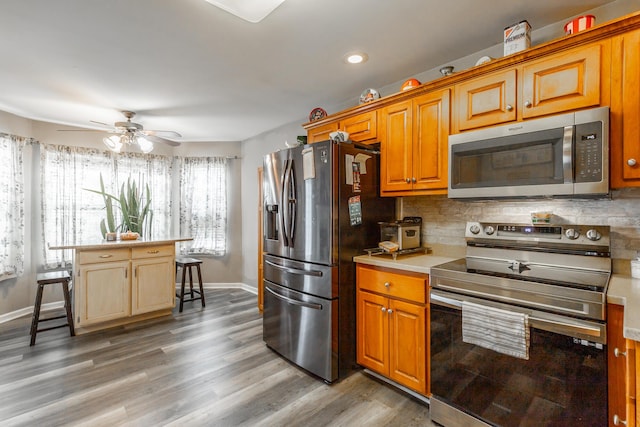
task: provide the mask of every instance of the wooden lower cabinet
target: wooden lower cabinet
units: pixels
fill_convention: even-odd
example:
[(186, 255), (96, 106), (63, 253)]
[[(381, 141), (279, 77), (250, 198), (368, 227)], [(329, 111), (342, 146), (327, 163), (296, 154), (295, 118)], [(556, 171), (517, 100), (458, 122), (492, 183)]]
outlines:
[(428, 373), (428, 308), (426, 297), (427, 276), (413, 273), (407, 273), (375, 267), (358, 265), (357, 270), (357, 362), (362, 366), (387, 377), (397, 383), (424, 395), (429, 394)]
[(110, 326), (115, 322), (119, 324), (125, 323), (137, 316), (170, 311), (175, 306), (175, 244), (166, 245), (148, 246), (131, 248), (76, 250), (75, 262), (74, 299), (74, 317), (76, 328), (99, 325)]
[(624, 306), (609, 304), (607, 310), (608, 362), (608, 406), (609, 426), (623, 426), (632, 427), (640, 424), (640, 420), (636, 410), (636, 398), (638, 385), (636, 379), (637, 365), (640, 364), (640, 359), (636, 360), (636, 347), (640, 345), (634, 341), (628, 340), (623, 337), (623, 324)]

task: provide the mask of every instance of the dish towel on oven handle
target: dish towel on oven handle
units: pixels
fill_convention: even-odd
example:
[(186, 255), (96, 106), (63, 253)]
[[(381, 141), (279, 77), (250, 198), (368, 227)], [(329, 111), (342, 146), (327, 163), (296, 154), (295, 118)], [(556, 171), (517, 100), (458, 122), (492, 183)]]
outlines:
[(463, 301), (462, 306), (462, 328), (463, 342), (477, 345), (504, 354), (523, 359), (529, 360), (530, 331), (528, 321), (528, 315)]

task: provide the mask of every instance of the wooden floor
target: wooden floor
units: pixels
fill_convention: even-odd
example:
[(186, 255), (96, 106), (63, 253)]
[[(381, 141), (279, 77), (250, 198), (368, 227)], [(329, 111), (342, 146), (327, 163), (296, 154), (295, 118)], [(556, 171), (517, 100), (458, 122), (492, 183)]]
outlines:
[(39, 333), (35, 347), (29, 347), (29, 317), (0, 324), (0, 426), (201, 426), (431, 426), (427, 406), (361, 372), (357, 372), (339, 383), (329, 386), (298, 369), (267, 348), (262, 341), (262, 319), (256, 307), (256, 296), (242, 290), (206, 290), (206, 309), (201, 309), (199, 303), (185, 303), (184, 313), (126, 327), (69, 338), (67, 328)]

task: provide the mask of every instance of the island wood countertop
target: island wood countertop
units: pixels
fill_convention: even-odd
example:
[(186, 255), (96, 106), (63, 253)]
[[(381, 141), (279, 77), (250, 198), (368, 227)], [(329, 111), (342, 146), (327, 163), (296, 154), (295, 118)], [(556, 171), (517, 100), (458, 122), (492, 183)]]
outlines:
[(189, 241), (194, 239), (191, 237), (172, 237), (168, 238), (150, 239), (124, 240), (108, 241), (100, 239), (88, 239), (85, 241), (63, 244), (49, 245), (48, 249), (53, 250), (71, 249), (82, 250), (91, 250), (111, 248), (120, 248), (169, 244), (184, 241)]

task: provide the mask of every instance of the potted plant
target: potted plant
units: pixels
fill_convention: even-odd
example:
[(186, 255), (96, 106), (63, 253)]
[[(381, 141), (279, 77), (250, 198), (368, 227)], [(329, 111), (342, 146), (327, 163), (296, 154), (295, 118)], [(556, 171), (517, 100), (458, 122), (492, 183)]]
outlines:
[[(119, 198), (106, 192), (102, 176), (100, 174), (100, 190), (87, 189), (87, 190), (101, 195), (105, 203), (106, 217), (101, 220), (100, 227), (103, 238), (107, 238), (107, 233), (129, 233), (134, 236), (136, 234), (145, 237), (150, 237), (151, 233), (151, 224), (153, 216), (152, 210), (150, 209), (151, 197), (149, 186), (145, 184), (145, 191), (143, 192), (134, 179), (129, 176), (126, 182), (122, 184), (120, 191)], [(116, 216), (113, 208), (118, 208), (120, 213), (119, 218), (122, 221), (116, 225)]]

